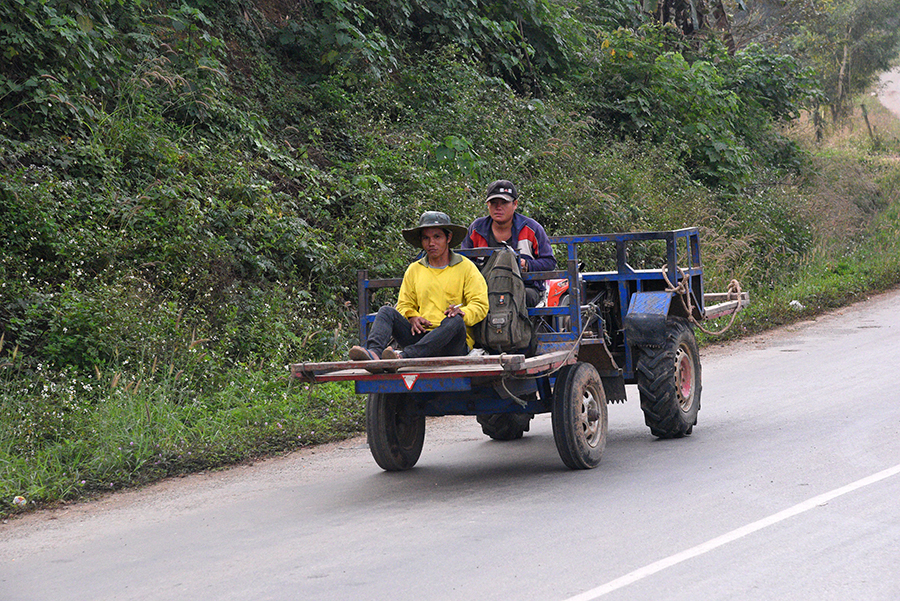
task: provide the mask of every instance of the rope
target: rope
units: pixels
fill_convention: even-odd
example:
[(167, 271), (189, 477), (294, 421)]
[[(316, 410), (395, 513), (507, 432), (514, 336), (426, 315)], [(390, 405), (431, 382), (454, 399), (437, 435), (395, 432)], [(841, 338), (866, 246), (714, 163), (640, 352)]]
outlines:
[(581, 333), (564, 360), (559, 366), (547, 372), (531, 376), (518, 377), (512, 376), (508, 376), (500, 378), (500, 383), (504, 391), (508, 394), (510, 398), (523, 407), (527, 406), (527, 402), (513, 394), (506, 386), (506, 379), (513, 379), (520, 380), (537, 379), (543, 377), (547, 377), (557, 372), (567, 365), (576, 352), (585, 333), (591, 324), (598, 316), (596, 309), (593, 305), (586, 305), (587, 311), (587, 318), (582, 327)]
[[(689, 321), (706, 334), (716, 336), (721, 335), (728, 331), (733, 324), (736, 316), (741, 307), (740, 302), (737, 303), (725, 327), (717, 331), (711, 331), (706, 329), (702, 325), (693, 315), (693, 308), (691, 300), (691, 292), (688, 287), (688, 280), (683, 269), (676, 266), (676, 269), (681, 278), (677, 285), (674, 285), (668, 277), (667, 268), (667, 263), (662, 266), (662, 275), (667, 285), (666, 292), (672, 292), (676, 293), (681, 301), (682, 305), (688, 316)], [(738, 280), (732, 279), (727, 288), (728, 300), (740, 300), (741, 294), (741, 287)]]
[[(685, 271), (681, 268), (676, 266), (680, 279), (677, 285), (672, 283), (668, 276), (667, 270), (668, 264), (664, 264), (661, 271), (667, 285), (666, 292), (676, 293), (681, 302), (690, 322), (707, 335), (719, 336), (728, 331), (733, 324), (736, 316), (741, 307), (739, 301), (735, 306), (728, 323), (725, 327), (717, 331), (707, 330), (693, 315), (693, 305)], [(565, 366), (576, 352), (584, 335), (593, 321), (598, 317), (595, 305), (586, 305), (587, 311), (587, 317), (578, 338), (559, 367), (539, 375), (520, 377), (514, 379), (535, 379), (551, 375), (557, 372)], [(742, 291), (738, 279), (732, 279), (727, 288), (728, 300), (740, 300)], [(506, 386), (506, 377), (500, 379), (500, 384), (509, 397), (522, 406), (526, 406), (527, 402), (513, 394)]]

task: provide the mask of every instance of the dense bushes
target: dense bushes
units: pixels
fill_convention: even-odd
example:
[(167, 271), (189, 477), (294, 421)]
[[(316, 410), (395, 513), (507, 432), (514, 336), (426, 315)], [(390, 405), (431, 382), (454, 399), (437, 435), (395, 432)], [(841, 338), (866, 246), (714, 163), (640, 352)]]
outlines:
[[(396, 275), (410, 257), (396, 249), (397, 233), (425, 209), (440, 206), (464, 223), (480, 214), (483, 184), (502, 175), (521, 183), (524, 209), (558, 232), (673, 227), (700, 222), (717, 231), (722, 222), (767, 224), (745, 228), (758, 247), (776, 246), (801, 255), (810, 242), (802, 212), (761, 188), (742, 198), (734, 196), (761, 174), (774, 178), (800, 166), (800, 153), (774, 129), (779, 120), (792, 118), (816, 92), (795, 60), (751, 47), (731, 57), (714, 40), (700, 45), (670, 27), (601, 30), (616, 23), (609, 10), (580, 7), (572, 13), (549, 1), (511, 3), (351, 2), (322, 0), (295, 6), (283, 15), (264, 2), (248, 13), (236, 4), (96, 3), (89, 12), (62, 1), (7, 3), (0, 45), (12, 59), (3, 66), (0, 214), (4, 221), (0, 315), (7, 341), (31, 361), (78, 367), (84, 374), (140, 353), (141, 326), (158, 332), (162, 342), (179, 338), (133, 316), (156, 306), (169, 306), (202, 338), (215, 362), (262, 360), (283, 363), (302, 354), (341, 352), (323, 341), (352, 335), (355, 270), (363, 266), (380, 275)], [(64, 85), (72, 101), (47, 100), (54, 80)], [(516, 93), (527, 88), (542, 91), (544, 98)], [(621, 9), (622, 23), (638, 18)]]
[(636, 31), (620, 29), (605, 35), (593, 57), (594, 67), (582, 77), (582, 95), (593, 100), (589, 106), (598, 123), (601, 134), (612, 133), (641, 140), (673, 150), (692, 176), (711, 186), (728, 188), (737, 193), (749, 181), (755, 168), (762, 166), (798, 167), (797, 150), (773, 130), (774, 124), (796, 117), (804, 107), (809, 107), (817, 96), (813, 74), (790, 57), (764, 51), (759, 46), (751, 46), (730, 57), (721, 44), (712, 41), (699, 48), (693, 46), (672, 26), (647, 25)]
[[(234, 4), (99, 3), (87, 12), (65, 2), (15, 3), (1, 9), (17, 30), (3, 29), (0, 44), (13, 59), (2, 69), (4, 143), (1, 152), (0, 213), (3, 217), (0, 316), (6, 338), (29, 361), (91, 372), (123, 360), (153, 360), (159, 347), (184, 337), (143, 317), (167, 306), (205, 343), (212, 365), (261, 360), (281, 364), (301, 355), (338, 353), (352, 331), (355, 270), (365, 266), (378, 275), (397, 275), (411, 256), (396, 249), (397, 234), (425, 208), (442, 207), (463, 223), (482, 213), (481, 188), (497, 176), (511, 177), (521, 184), (524, 209), (558, 232), (660, 228), (702, 223), (712, 231), (744, 232), (759, 249), (748, 274), (770, 269), (771, 246), (801, 255), (811, 242), (802, 211), (761, 187), (745, 197), (735, 196), (761, 174), (776, 178), (801, 165), (798, 150), (777, 133), (776, 122), (793, 117), (816, 92), (795, 60), (751, 47), (731, 57), (713, 39), (699, 45), (671, 27), (601, 30), (615, 22), (601, 8), (569, 13), (550, 1), (510, 3), (350, 2), (323, 0), (296, 6), (280, 16), (265, 2), (249, 13)], [(65, 88), (81, 100), (36, 109), (66, 73)], [(541, 88), (542, 100), (516, 91)]]
[(406, 53), (435, 50), (450, 45), (458, 47), (481, 62), (489, 73), (503, 77), (522, 92), (540, 90), (542, 76), (563, 71), (573, 59), (573, 40), (578, 34), (574, 17), (558, 4), (545, 0), (526, 0), (511, 2), (476, 2), (472, 0), (457, 0), (441, 2), (426, 0), (355, 1), (349, 0), (316, 0), (309, 3), (298, 4), (293, 15), (278, 26), (277, 39), (282, 48), (312, 73), (326, 73), (336, 67), (342, 68), (348, 82), (355, 82), (362, 74), (369, 73), (381, 79), (399, 68)]

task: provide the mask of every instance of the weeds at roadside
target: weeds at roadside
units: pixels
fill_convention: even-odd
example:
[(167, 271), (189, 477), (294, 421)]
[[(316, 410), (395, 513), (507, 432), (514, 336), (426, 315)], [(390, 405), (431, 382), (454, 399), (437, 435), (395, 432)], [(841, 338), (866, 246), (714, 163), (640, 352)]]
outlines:
[[(859, 236), (856, 245), (843, 248), (819, 246), (802, 262), (797, 271), (774, 287), (756, 287), (752, 289), (751, 305), (739, 313), (731, 330), (719, 337), (697, 336), (702, 343), (707, 343), (738, 338), (813, 317), (825, 312), (895, 288), (900, 284), (900, 196), (897, 188), (892, 195), (892, 204), (874, 219), (865, 235)], [(900, 178), (900, 168), (893, 177)]]
[[(23, 380), (3, 378), (0, 388), (0, 516), (59, 501), (69, 500), (151, 482), (163, 477), (209, 469), (346, 437), (363, 429), (363, 404), (350, 388), (339, 385), (316, 386), (288, 384), (286, 374), (272, 369), (257, 371), (234, 369), (225, 374), (228, 383), (216, 393), (190, 402), (179, 401), (180, 395), (172, 396), (169, 378), (129, 379), (121, 370), (98, 381), (70, 373), (56, 374), (58, 385), (46, 382), (40, 394), (22, 389)], [(13, 505), (15, 497), (25, 498), (25, 505)]]

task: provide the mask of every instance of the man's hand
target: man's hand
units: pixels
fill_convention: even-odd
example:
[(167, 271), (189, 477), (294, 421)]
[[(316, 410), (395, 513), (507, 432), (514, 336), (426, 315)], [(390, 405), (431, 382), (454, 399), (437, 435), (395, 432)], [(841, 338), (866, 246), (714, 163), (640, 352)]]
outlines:
[(525, 258), (520, 258), (520, 267), (522, 272), (528, 271), (527, 270), (527, 262)]
[(445, 316), (449, 317), (453, 317), (457, 315), (465, 315), (465, 313), (460, 309), (461, 305), (450, 305), (444, 312)]
[(409, 318), (408, 318), (411, 325), (411, 331), (413, 335), (421, 334), (426, 332), (428, 328), (432, 325), (430, 321), (420, 316), (414, 316)]

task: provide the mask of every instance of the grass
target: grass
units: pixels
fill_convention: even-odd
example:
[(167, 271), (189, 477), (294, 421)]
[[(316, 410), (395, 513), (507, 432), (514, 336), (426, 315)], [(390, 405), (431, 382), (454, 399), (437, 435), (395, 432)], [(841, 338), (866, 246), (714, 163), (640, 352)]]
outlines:
[[(47, 373), (43, 380), (11, 378), (9, 373), (17, 366), (7, 360), (0, 388), (0, 499), (5, 499), (3, 513), (147, 483), (162, 477), (213, 468), (341, 438), (362, 431), (364, 403), (347, 385), (330, 384), (313, 387), (292, 382), (282, 370), (234, 370), (221, 390), (190, 402), (177, 402), (171, 392), (172, 379), (162, 378), (126, 383), (115, 375), (86, 379), (66, 373)], [(28, 505), (14, 508), (11, 502), (16, 495), (26, 498)]]
[[(281, 368), (234, 369), (223, 376), (223, 384), (212, 393), (188, 399), (174, 389), (181, 387), (178, 369), (162, 369), (141, 378), (123, 376), (123, 370), (86, 378), (68, 372), (57, 373), (39, 366), (37, 377), (26, 379), (11, 377), (18, 367), (15, 349), (0, 349), (4, 357), (0, 396), (0, 493), (5, 515), (63, 500), (82, 498), (171, 476), (228, 465), (256, 457), (280, 453), (356, 434), (364, 428), (364, 401), (346, 384), (307, 385), (290, 381)], [(732, 339), (801, 320), (896, 286), (900, 279), (900, 186), (893, 184), (891, 205), (881, 212), (853, 249), (839, 255), (823, 247), (809, 254), (787, 283), (771, 289), (751, 286), (752, 302), (722, 339)], [(16, 495), (27, 499), (25, 507), (12, 504)], [(799, 310), (790, 307), (794, 299), (804, 306)], [(900, 175), (893, 173), (886, 177), (900, 182)], [(21, 398), (41, 400), (23, 405)], [(702, 342), (712, 338), (701, 335)]]
[[(311, 386), (290, 381), (282, 367), (238, 367), (220, 375), (221, 385), (204, 394), (185, 394), (184, 388), (191, 389), (191, 374), (178, 376), (179, 370), (159, 370), (154, 374), (126, 367), (90, 378), (39, 366), (32, 378), (17, 378), (15, 350), (4, 349), (0, 389), (0, 514), (12, 514), (64, 500), (86, 498), (99, 493), (143, 484), (168, 476), (215, 468), (353, 435), (364, 429), (364, 401), (347, 385), (334, 384)], [(885, 170), (881, 184), (891, 197), (890, 205), (881, 210), (852, 248), (841, 251), (822, 244), (804, 257), (796, 271), (774, 288), (745, 282), (753, 301), (721, 339), (733, 339), (804, 319), (896, 286), (900, 279), (900, 202), (898, 198), (900, 175)], [(12, 503), (17, 495), (26, 498), (25, 506)], [(794, 299), (804, 307), (798, 311), (790, 306)], [(701, 343), (711, 339), (701, 335)]]
[[(896, 206), (877, 223), (877, 230), (872, 236), (862, 240), (859, 246), (836, 261), (820, 261), (810, 260), (795, 274), (792, 283), (771, 289), (751, 288), (751, 305), (739, 313), (730, 329), (720, 337), (700, 336), (701, 343), (735, 339), (806, 319), (894, 288), (900, 284), (900, 217)], [(724, 326), (727, 322), (726, 316), (705, 327), (712, 329)]]

